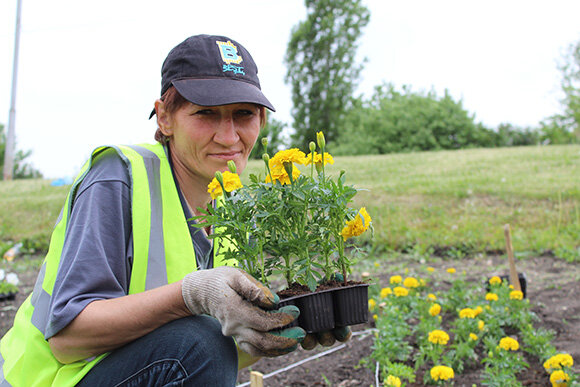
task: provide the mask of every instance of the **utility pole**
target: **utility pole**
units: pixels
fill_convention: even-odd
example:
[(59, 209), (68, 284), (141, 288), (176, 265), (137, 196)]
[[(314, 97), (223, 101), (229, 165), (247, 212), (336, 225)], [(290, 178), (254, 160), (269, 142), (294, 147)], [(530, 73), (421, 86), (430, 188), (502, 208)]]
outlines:
[(15, 116), (16, 110), (15, 111), (17, 81), (18, 59), (19, 50), (20, 32), (21, 8), (21, 0), (17, 0), (17, 7), (15, 35), (12, 81), (11, 98), (8, 123), (8, 128), (6, 137), (5, 152), (3, 176), (5, 180), (12, 180), (13, 176), (15, 143)]

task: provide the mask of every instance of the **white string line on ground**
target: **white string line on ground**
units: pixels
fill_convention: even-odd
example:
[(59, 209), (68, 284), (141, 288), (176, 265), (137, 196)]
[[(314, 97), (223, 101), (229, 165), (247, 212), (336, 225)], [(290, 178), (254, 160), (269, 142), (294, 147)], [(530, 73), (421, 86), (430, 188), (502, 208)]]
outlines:
[[(338, 346), (312, 356), (301, 360), (283, 368), (279, 369), (267, 374), (262, 377), (264, 379), (271, 377), (301, 365), (312, 360), (319, 358), (339, 350), (345, 348), (347, 344), (342, 344)], [(359, 331), (351, 333), (353, 337), (360, 336), (359, 341), (366, 338), (370, 334), (378, 329), (371, 328), (364, 331)], [(250, 382), (246, 382), (235, 387), (244, 387), (250, 385)]]

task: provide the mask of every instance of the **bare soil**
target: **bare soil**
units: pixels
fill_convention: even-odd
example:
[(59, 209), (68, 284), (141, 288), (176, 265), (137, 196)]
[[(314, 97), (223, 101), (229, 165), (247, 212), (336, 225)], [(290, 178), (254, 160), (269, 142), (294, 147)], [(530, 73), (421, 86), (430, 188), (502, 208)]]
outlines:
[[(338, 343), (329, 348), (318, 347), (310, 352), (300, 348), (292, 353), (278, 358), (264, 358), (249, 368), (239, 372), (238, 384), (250, 383), (250, 371), (258, 371), (264, 375), (264, 386), (376, 386), (374, 369), (358, 365), (360, 360), (369, 356), (372, 351), (373, 335), (366, 332), (373, 327), (372, 321), (352, 327), (355, 334), (351, 340), (344, 344)], [(532, 311), (541, 319), (535, 326), (553, 330), (556, 336), (552, 342), (558, 351), (570, 354), (575, 360), (575, 372), (580, 362), (580, 267), (574, 263), (568, 263), (548, 255), (518, 260), (516, 264), (518, 272), (526, 274), (527, 281), (527, 297), (533, 305)], [(482, 284), (482, 279), (494, 275), (508, 274), (507, 259), (501, 256), (481, 257), (452, 261), (435, 258), (429, 260), (428, 265), (437, 268), (455, 267), (459, 273), (465, 269), (468, 279)], [(19, 275), (21, 282), (20, 291), (13, 300), (0, 300), (0, 337), (11, 327), (18, 307), (33, 289), (37, 271), (32, 269)], [(390, 276), (394, 274), (401, 274), (402, 267), (412, 269), (424, 264), (415, 260), (401, 258), (384, 263), (378, 268), (370, 269), (374, 281), (380, 285), (386, 285)], [(526, 386), (550, 386), (549, 379), (538, 359), (527, 357), (530, 368), (517, 377)], [(455, 375), (455, 386), (465, 386), (480, 385), (480, 369), (468, 369), (464, 373)], [(414, 386), (424, 385), (420, 379)], [(330, 349), (334, 352), (322, 355)], [(315, 354), (321, 357), (311, 359)]]

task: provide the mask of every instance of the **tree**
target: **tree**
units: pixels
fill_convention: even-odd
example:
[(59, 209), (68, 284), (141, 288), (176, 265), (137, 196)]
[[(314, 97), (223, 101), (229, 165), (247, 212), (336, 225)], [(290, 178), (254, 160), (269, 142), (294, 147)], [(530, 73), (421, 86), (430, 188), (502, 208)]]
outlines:
[(316, 132), (323, 131), (328, 142), (337, 138), (342, 120), (348, 108), (363, 65), (354, 63), (358, 46), (357, 42), (363, 28), (369, 23), (370, 13), (360, 0), (305, 0), (308, 15), (307, 19), (293, 28), (285, 58), (288, 68), (285, 81), (291, 85), (293, 106), (292, 113), (295, 131), (291, 137), (293, 145), (308, 150), (308, 143), (315, 139)]
[(562, 101), (564, 105), (564, 115), (553, 117), (553, 122), (549, 125), (554, 125), (559, 122), (565, 128), (576, 135), (576, 140), (580, 142), (580, 41), (569, 46), (562, 62), (558, 67), (562, 74), (561, 86), (565, 96)]
[(265, 137), (268, 139), (268, 152), (272, 155), (283, 147), (284, 147), (285, 143), (283, 136), (283, 131), (287, 124), (273, 118), (268, 117), (268, 121), (266, 125), (261, 130), (256, 143), (250, 155), (250, 159), (261, 159), (264, 149), (261, 143), (261, 139)]
[[(41, 173), (33, 168), (30, 164), (24, 162), (32, 153), (31, 149), (27, 151), (17, 150), (14, 155), (13, 179), (37, 178), (42, 177)], [(3, 170), (6, 145), (6, 135), (4, 131), (4, 125), (0, 124), (0, 170)], [(3, 175), (0, 175), (0, 180), (3, 180)]]
[(455, 101), (446, 90), (443, 97), (438, 97), (434, 91), (426, 93), (412, 91), (410, 87), (404, 86), (400, 92), (392, 84), (386, 84), (376, 88), (373, 96), (368, 100), (359, 99), (345, 118), (343, 129), (334, 148), (334, 154), (383, 154), (406, 151), (417, 151), (495, 146), (496, 138), (494, 132), (475, 122), (473, 117), (463, 107), (461, 101)]

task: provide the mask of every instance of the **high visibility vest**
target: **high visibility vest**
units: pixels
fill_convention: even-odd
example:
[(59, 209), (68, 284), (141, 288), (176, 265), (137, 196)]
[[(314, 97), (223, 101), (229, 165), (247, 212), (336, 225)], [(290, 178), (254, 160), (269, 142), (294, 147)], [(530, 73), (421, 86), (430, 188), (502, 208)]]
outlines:
[[(48, 253), (42, 265), (33, 291), (18, 310), (13, 326), (0, 341), (0, 387), (13, 386), (59, 386), (73, 386), (81, 380), (85, 374), (107, 354), (65, 365), (56, 360), (43, 333), (48, 319), (48, 309), (58, 269), (73, 200), (77, 189), (91, 167), (97, 155), (107, 148), (114, 148), (128, 167), (132, 181), (131, 190), (133, 241), (133, 263), (130, 282), (129, 295), (177, 281), (196, 269), (196, 260), (191, 236), (165, 150), (161, 144), (142, 144), (133, 146), (106, 146), (95, 149), (72, 186), (51, 237)], [(214, 240), (214, 267), (225, 265), (233, 266), (236, 262), (225, 262), (222, 255), (217, 252), (218, 248), (230, 248), (223, 245), (226, 240)]]

